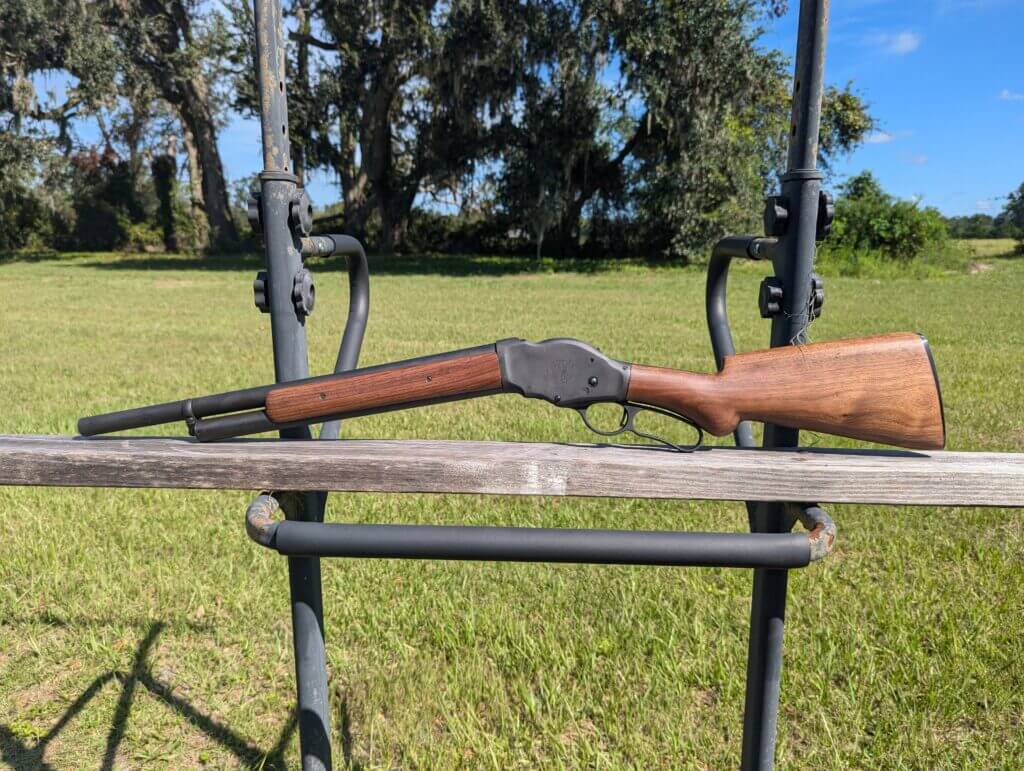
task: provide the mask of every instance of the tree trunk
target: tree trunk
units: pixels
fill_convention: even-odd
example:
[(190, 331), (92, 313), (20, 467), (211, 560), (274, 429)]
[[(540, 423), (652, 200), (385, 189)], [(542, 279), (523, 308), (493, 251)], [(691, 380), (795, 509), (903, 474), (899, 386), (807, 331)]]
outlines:
[(392, 113), (396, 96), (399, 92), (402, 76), (399, 69), (397, 54), (391, 50), (390, 39), (386, 32), (382, 36), (380, 46), (382, 60), (363, 96), (360, 135), (361, 165), (371, 185), (373, 203), (380, 217), (381, 229), (379, 248), (385, 254), (392, 254), (404, 244), (410, 212), (420, 181), (414, 170), (405, 174), (396, 167)]
[(183, 137), (186, 150), (189, 173), (190, 215), (194, 236), (193, 246), (200, 251), (204, 250), (210, 245), (209, 228), (205, 213), (206, 208), (202, 182), (202, 174), (197, 147), (192, 132), (188, 129), (187, 125), (183, 125)]
[(142, 221), (145, 217), (145, 209), (142, 192), (144, 153), (141, 145), (147, 122), (144, 117), (140, 117), (135, 105), (132, 105), (132, 115), (131, 120), (125, 132), (125, 142), (128, 148), (131, 191), (131, 200), (130, 204), (131, 214), (135, 221)]
[(570, 190), (567, 196), (569, 200), (563, 209), (563, 214), (558, 227), (560, 255), (564, 257), (574, 257), (579, 255), (580, 249), (580, 223), (582, 215), (582, 210), (586, 202), (594, 195), (592, 191), (585, 198), (583, 191)]
[(344, 209), (343, 214), (343, 231), (360, 239), (365, 239), (369, 208), (366, 194), (368, 179), (364, 168), (357, 167), (356, 158), (356, 150), (357, 140), (354, 132), (343, 129), (341, 133), (340, 152), (340, 161), (337, 168), (342, 187)]
[(380, 251), (386, 255), (392, 255), (404, 244), (408, 221), (408, 217), (403, 214), (393, 201), (378, 201), (378, 208), (381, 220)]
[(419, 185), (408, 185), (403, 189), (396, 191), (390, 187), (388, 197), (380, 197), (377, 201), (381, 219), (381, 251), (385, 254), (391, 255), (405, 245), (411, 211)]
[(180, 245), (175, 226), (174, 207), (174, 200), (177, 194), (177, 159), (169, 147), (169, 152), (155, 157), (152, 161), (151, 168), (154, 186), (159, 204), (158, 209), (158, 219), (162, 228), (164, 245), (166, 252), (177, 252)]
[(200, 74), (186, 81), (178, 111), (192, 138), (201, 178), (202, 195), (209, 231), (209, 242), (212, 247), (230, 246), (238, 242), (238, 234), (230, 214), (227, 191), (223, 169), (216, 141), (216, 128), (210, 111), (206, 83)]
[(174, 107), (179, 117), (189, 158), (193, 208), (198, 204), (202, 204), (209, 235), (204, 239), (198, 220), (196, 224), (199, 245), (221, 247), (237, 243), (238, 234), (230, 214), (226, 183), (216, 140), (216, 130), (207, 81), (201, 69), (182, 65), (190, 58), (182, 54), (193, 51), (192, 18), (199, 10), (184, 0), (133, 0), (111, 16), (112, 24), (125, 26), (132, 35), (140, 34), (149, 47), (128, 47), (127, 53), (141, 70), (148, 74), (166, 102)]
[[(309, 0), (299, 0), (294, 9), (298, 34), (296, 41), (296, 72), (288, 89), (301, 98), (297, 99), (304, 108), (308, 102), (310, 93), (309, 72), (309, 38), (311, 31)], [(304, 126), (298, 131), (293, 126), (289, 128), (291, 139), (290, 145), (292, 164), (292, 171), (298, 179), (300, 186), (305, 184), (306, 161), (305, 142), (308, 138), (308, 126)], [(307, 118), (304, 109), (297, 112), (299, 120)], [(297, 115), (294, 109), (290, 115)]]

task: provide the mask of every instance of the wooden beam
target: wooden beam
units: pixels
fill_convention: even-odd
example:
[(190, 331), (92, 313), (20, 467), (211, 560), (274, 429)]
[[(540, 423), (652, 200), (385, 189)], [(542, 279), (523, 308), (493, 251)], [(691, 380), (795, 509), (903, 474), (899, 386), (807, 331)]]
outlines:
[(366, 491), (735, 500), (799, 501), (966, 506), (1024, 506), (1024, 454), (806, 449), (793, 451), (714, 448), (685, 455), (654, 448), (621, 448), (609, 446), (495, 442), (346, 440), (333, 442), (254, 440), (201, 444), (183, 439), (102, 437), (89, 439), (53, 436), (0, 436), (0, 484), (40, 486)]

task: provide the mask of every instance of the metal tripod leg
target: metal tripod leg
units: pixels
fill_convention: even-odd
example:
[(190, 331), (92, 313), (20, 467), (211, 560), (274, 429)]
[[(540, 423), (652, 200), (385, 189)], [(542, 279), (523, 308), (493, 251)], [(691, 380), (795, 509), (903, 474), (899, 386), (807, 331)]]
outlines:
[[(817, 234), (821, 174), (816, 170), (829, 0), (801, 0), (787, 169), (783, 177), (780, 203), (788, 213), (773, 259), (775, 274), (783, 291), (781, 312), (773, 317), (771, 339), (772, 347), (802, 343), (811, 318), (812, 274)], [(742, 758), (743, 769), (768, 769), (773, 768), (782, 660), (787, 580), (787, 571), (760, 569), (754, 573)], [(793, 525), (782, 504), (759, 504), (753, 513), (752, 526), (758, 532), (785, 532)], [(798, 432), (766, 425), (763, 447), (798, 446)]]
[[(266, 276), (258, 278), (264, 307), (270, 313), (276, 379), (278, 383), (308, 376), (308, 363), (305, 318), (312, 309), (311, 279), (302, 266), (302, 252), (341, 252), (349, 258), (350, 310), (336, 369), (354, 368), (365, 328), (368, 305), (367, 263), (360, 244), (343, 236), (308, 239), (313, 210), (291, 170), (285, 80), (285, 54), (280, 0), (255, 0), (256, 53), (260, 99), (264, 170), (261, 175), (257, 222), (263, 233), (266, 255)], [(299, 717), (301, 764), (304, 771), (326, 771), (332, 764), (320, 562), (316, 557), (296, 556), (288, 559)], [(327, 495), (314, 491), (283, 496), (282, 506), (288, 519), (322, 522)], [(310, 439), (308, 427), (281, 431), (283, 438)], [(327, 426), (322, 438), (337, 437), (337, 422)]]

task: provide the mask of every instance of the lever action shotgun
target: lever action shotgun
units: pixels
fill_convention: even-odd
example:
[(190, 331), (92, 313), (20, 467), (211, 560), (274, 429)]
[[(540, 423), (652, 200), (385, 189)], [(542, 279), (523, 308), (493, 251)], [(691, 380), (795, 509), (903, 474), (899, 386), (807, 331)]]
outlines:
[[(514, 338), (467, 349), (307, 379), (82, 418), (77, 427), (86, 436), (183, 420), (198, 441), (210, 441), (325, 421), (503, 393), (515, 393), (579, 411), (588, 428), (604, 436), (616, 436), (627, 431), (684, 450), (676, 445), (636, 429), (635, 416), (645, 410), (673, 417), (719, 437), (733, 430), (744, 419), (911, 448), (934, 449), (944, 447), (945, 427), (938, 381), (927, 340), (916, 334), (898, 334), (777, 348), (727, 357), (720, 373), (704, 374), (616, 361), (584, 342), (562, 338), (533, 343)], [(586, 410), (598, 403), (616, 403), (624, 409), (618, 427), (609, 431), (593, 427)]]

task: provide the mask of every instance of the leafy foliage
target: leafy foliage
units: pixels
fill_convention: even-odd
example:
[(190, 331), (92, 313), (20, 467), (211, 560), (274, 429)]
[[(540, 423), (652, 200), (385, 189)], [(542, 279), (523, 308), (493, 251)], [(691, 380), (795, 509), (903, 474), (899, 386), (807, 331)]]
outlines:
[(947, 217), (946, 222), (951, 237), (965, 239), (987, 239), (1010, 238), (1017, 236), (1019, 230), (1002, 214), (995, 216), (980, 213), (971, 215)]
[(940, 269), (961, 267), (966, 255), (951, 240), (945, 220), (939, 211), (931, 207), (921, 207), (918, 202), (898, 199), (885, 192), (871, 172), (864, 172), (849, 179), (840, 187), (831, 234), (822, 246), (820, 262), (827, 267), (836, 267), (840, 273), (857, 276), (885, 265), (906, 267), (925, 264)]
[[(511, 218), (532, 233), (538, 252), (549, 229), (555, 229), (554, 254), (600, 254), (622, 250), (651, 257), (685, 258), (728, 230), (755, 226), (763, 193), (783, 164), (789, 107), (787, 63), (775, 52), (765, 52), (757, 47), (759, 5), (735, 0), (677, 0), (673, 2), (577, 2), (543, 4), (545, 23), (530, 25), (531, 45), (523, 47), (523, 77), (514, 113), (503, 123), (497, 176), (499, 199)], [(874, 124), (861, 99), (848, 88), (827, 90), (821, 147), (826, 155), (837, 155), (855, 146)]]
[[(287, 8), (290, 129), (294, 170), (329, 169), (336, 173), (342, 190), (337, 227), (374, 243), (382, 251), (487, 243), (503, 250), (586, 257), (636, 255), (651, 259), (682, 259), (698, 253), (727, 230), (756, 229), (763, 194), (781, 167), (788, 123), (790, 67), (779, 54), (759, 47), (759, 23), (781, 9), (761, 0), (537, 0), (527, 3), (472, 0), (385, 1), (291, 0)], [(232, 207), (216, 141), (228, 108), (256, 112), (252, 13), (248, 0), (229, 0), (213, 9), (199, 0), (109, 0), (64, 6), (53, 0), (12, 0), (0, 10), (0, 117), (8, 130), (0, 138), (0, 154), (17, 159), (18, 172), (5, 181), (2, 245), (26, 246), (23, 229), (67, 246), (125, 249), (144, 223), (167, 249), (238, 243), (239, 215)], [(873, 125), (865, 103), (848, 87), (827, 89), (822, 127), (822, 162), (853, 147)], [(63, 104), (34, 93), (33, 73), (64, 72), (72, 85)], [(96, 123), (102, 141), (84, 143), (74, 133), (83, 120)], [(67, 162), (72, 158), (102, 158), (89, 174)]]
[(1018, 250), (1024, 250), (1024, 182), (1017, 189), (1008, 195), (1005, 207), (999, 218), (1001, 224), (1006, 227), (1008, 233), (1018, 240)]

